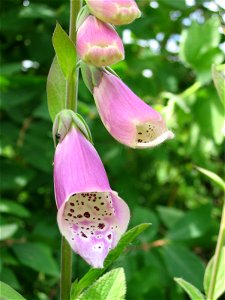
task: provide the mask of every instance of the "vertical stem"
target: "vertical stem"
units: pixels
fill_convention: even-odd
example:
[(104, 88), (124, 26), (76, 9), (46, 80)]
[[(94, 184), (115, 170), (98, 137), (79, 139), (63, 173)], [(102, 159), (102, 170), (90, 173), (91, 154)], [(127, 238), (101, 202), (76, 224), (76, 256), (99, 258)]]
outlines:
[[(72, 273), (72, 251), (66, 239), (62, 235), (61, 248), (61, 269), (60, 292), (60, 300), (70, 300), (70, 293)], [(77, 110), (78, 82), (79, 74), (79, 70), (76, 70), (76, 62), (74, 62), (75, 67), (72, 75), (68, 78), (67, 83), (66, 107), (66, 108), (75, 111)], [(76, 21), (78, 13), (82, 5), (82, 0), (70, 0), (70, 19), (69, 36), (72, 41), (76, 44)]]
[(72, 252), (70, 246), (66, 240), (65, 237), (62, 236), (61, 247), (61, 273), (60, 292), (60, 299), (63, 300), (69, 300), (70, 298), (71, 276), (72, 278)]
[[(77, 109), (77, 98), (78, 90), (77, 86), (79, 74), (79, 70), (76, 70), (76, 62), (74, 62), (75, 67), (73, 72), (67, 81), (67, 89), (66, 104), (66, 108), (76, 111)], [(82, 5), (82, 1), (80, 0), (70, 0), (70, 18), (69, 35), (70, 39), (76, 44), (76, 21), (78, 13)]]
[(220, 260), (223, 246), (225, 241), (225, 201), (223, 204), (222, 216), (221, 219), (219, 234), (218, 236), (216, 248), (213, 262), (211, 279), (208, 293), (207, 298), (208, 300), (212, 300), (214, 296), (214, 292), (216, 283), (217, 274)]

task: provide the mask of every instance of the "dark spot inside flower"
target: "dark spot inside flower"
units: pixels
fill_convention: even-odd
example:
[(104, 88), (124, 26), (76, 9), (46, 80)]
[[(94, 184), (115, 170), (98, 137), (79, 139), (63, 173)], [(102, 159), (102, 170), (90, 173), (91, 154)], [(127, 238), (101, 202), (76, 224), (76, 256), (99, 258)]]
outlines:
[(82, 200), (81, 204), (84, 205), (84, 202)]
[(101, 205), (105, 205), (104, 204), (102, 201)]
[(137, 133), (140, 135), (142, 135), (142, 133), (140, 132)]
[(142, 142), (142, 140), (140, 139), (138, 139), (138, 142)]
[(101, 249), (101, 246), (100, 246), (97, 248)]
[(98, 199), (101, 199), (103, 197), (98, 197)]
[(87, 236), (82, 232), (81, 231), (81, 236), (85, 238), (87, 238)]
[(70, 213), (68, 213), (68, 216), (72, 216), (72, 214)]
[(73, 214), (74, 210), (75, 209), (70, 209), (70, 213), (71, 211)]
[(101, 220), (101, 218), (98, 218), (98, 220)]
[(99, 229), (103, 229), (105, 226), (105, 224), (103, 223), (99, 223), (98, 226)]
[(78, 218), (82, 218), (82, 215), (80, 214), (77, 215)]
[(72, 206), (74, 206), (74, 203), (72, 202), (69, 204)]
[(99, 211), (99, 208), (96, 206), (94, 206), (95, 210)]
[(109, 240), (110, 238), (111, 240), (111, 234), (110, 234), (107, 236)]
[(64, 219), (67, 221), (68, 221), (68, 219)]
[(90, 213), (89, 212), (85, 212), (84, 215), (86, 218), (90, 218)]

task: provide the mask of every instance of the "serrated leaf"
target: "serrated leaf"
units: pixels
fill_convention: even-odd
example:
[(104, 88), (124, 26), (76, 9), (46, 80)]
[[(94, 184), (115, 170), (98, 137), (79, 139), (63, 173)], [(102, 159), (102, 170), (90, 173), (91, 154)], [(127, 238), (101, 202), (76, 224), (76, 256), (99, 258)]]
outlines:
[(17, 203), (10, 200), (5, 199), (1, 199), (0, 206), (0, 211), (1, 213), (5, 213), (15, 215), (21, 217), (29, 217), (30, 215), (29, 211), (24, 207), (20, 204)]
[(121, 300), (125, 299), (126, 288), (126, 284), (124, 271), (122, 268), (118, 268), (111, 271), (107, 273), (101, 277), (88, 289), (77, 299), (82, 300), (91, 300), (95, 299), (102, 300)]
[(204, 300), (205, 298), (201, 292), (194, 286), (188, 282), (184, 280), (181, 278), (174, 278), (174, 279), (187, 293), (192, 300)]
[(90, 269), (81, 279), (78, 283), (76, 281), (73, 285), (72, 283), (71, 292), (71, 298), (74, 299), (86, 288), (90, 286), (97, 278), (103, 274), (108, 267), (117, 259), (124, 250), (128, 244), (129, 244), (139, 235), (151, 225), (146, 223), (145, 223), (137, 226), (131, 229), (123, 235), (118, 244), (116, 248), (110, 251), (104, 263), (104, 268), (102, 269)]
[(182, 218), (169, 230), (167, 234), (167, 238), (175, 240), (186, 240), (191, 239), (198, 238), (204, 234), (209, 228), (211, 224), (210, 222), (211, 210), (211, 205), (206, 205), (198, 208), (185, 214), (183, 218)]
[[(223, 247), (220, 258), (216, 278), (216, 282), (214, 292), (213, 299), (218, 299), (225, 291), (225, 247)], [(206, 268), (204, 276), (204, 289), (206, 294), (208, 294), (208, 292), (211, 280), (212, 272), (214, 257), (209, 261), (209, 262)]]
[(61, 69), (66, 79), (68, 79), (73, 73), (76, 67), (76, 52), (75, 45), (71, 40), (67, 34), (62, 28), (58, 22), (54, 31), (52, 41), (53, 39), (53, 46), (55, 50), (57, 58), (58, 61)]
[[(225, 65), (220, 66), (212, 65), (212, 75), (214, 83), (216, 89), (220, 99), (225, 106)], [(223, 67), (223, 70), (218, 70), (219, 67)]]
[(0, 288), (1, 296), (1, 300), (25, 300), (25, 298), (11, 287), (3, 282), (0, 281)]
[(57, 58), (55, 57), (50, 68), (47, 81), (47, 90), (48, 108), (51, 119), (54, 121), (55, 117), (59, 112), (65, 108), (66, 98), (66, 81), (60, 68)]
[(12, 224), (6, 224), (0, 225), (0, 240), (4, 240), (14, 235), (14, 234), (18, 229), (18, 224), (14, 223)]
[(205, 175), (213, 181), (218, 185), (225, 191), (225, 183), (222, 178), (221, 178), (216, 174), (206, 169), (200, 167), (196, 167), (198, 171)]
[(17, 257), (22, 264), (31, 268), (39, 272), (41, 272), (54, 276), (59, 276), (59, 271), (56, 263), (52, 256), (49, 248), (43, 244), (31, 243), (25, 243), (23, 244), (16, 244), (12, 246), (14, 252)]

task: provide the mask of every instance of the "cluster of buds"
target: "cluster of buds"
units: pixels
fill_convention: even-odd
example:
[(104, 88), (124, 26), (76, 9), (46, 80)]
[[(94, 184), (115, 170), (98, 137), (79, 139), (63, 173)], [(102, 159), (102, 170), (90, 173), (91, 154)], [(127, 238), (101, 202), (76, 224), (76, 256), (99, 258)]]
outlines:
[[(58, 224), (61, 232), (66, 238), (73, 250), (81, 256), (91, 265), (96, 268), (101, 268), (109, 251), (116, 246), (122, 234), (126, 231), (131, 216), (127, 205), (110, 186), (104, 167), (93, 145), (89, 129), (82, 117), (70, 110), (65, 110), (57, 115), (53, 128), (53, 136), (58, 138), (54, 161), (54, 180), (56, 201), (58, 209)], [(134, 94), (108, 66), (118, 62), (124, 58), (124, 49), (123, 44), (113, 25), (120, 25), (127, 24), (138, 18), (141, 14), (134, 0), (86, 0), (87, 6), (82, 8), (77, 20), (77, 38), (76, 45), (83, 78), (86, 85), (93, 95), (101, 120), (110, 134), (121, 143), (132, 148), (142, 148), (153, 147), (168, 139), (173, 138), (173, 133), (167, 129), (166, 125), (161, 115)]]

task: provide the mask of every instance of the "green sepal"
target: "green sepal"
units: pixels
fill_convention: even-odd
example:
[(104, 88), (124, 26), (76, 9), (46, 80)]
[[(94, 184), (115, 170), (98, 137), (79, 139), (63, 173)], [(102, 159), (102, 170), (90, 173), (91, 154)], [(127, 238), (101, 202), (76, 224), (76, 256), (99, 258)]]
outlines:
[(52, 131), (53, 139), (55, 147), (56, 147), (57, 143), (62, 141), (66, 135), (70, 130), (72, 126), (74, 126), (79, 129), (82, 134), (92, 143), (94, 143), (93, 142), (90, 130), (87, 124), (81, 115), (72, 111), (73, 110), (66, 109), (61, 111), (61, 112), (57, 114), (54, 122)]
[(91, 93), (93, 92), (94, 87), (98, 87), (101, 81), (103, 74), (104, 69), (95, 67), (87, 64), (82, 61), (81, 62), (80, 64), (82, 76), (85, 84)]
[(89, 7), (88, 9), (87, 5), (86, 5), (82, 7), (78, 14), (76, 24), (76, 31), (78, 30), (80, 26), (81, 26), (87, 17), (89, 16), (90, 12)]

